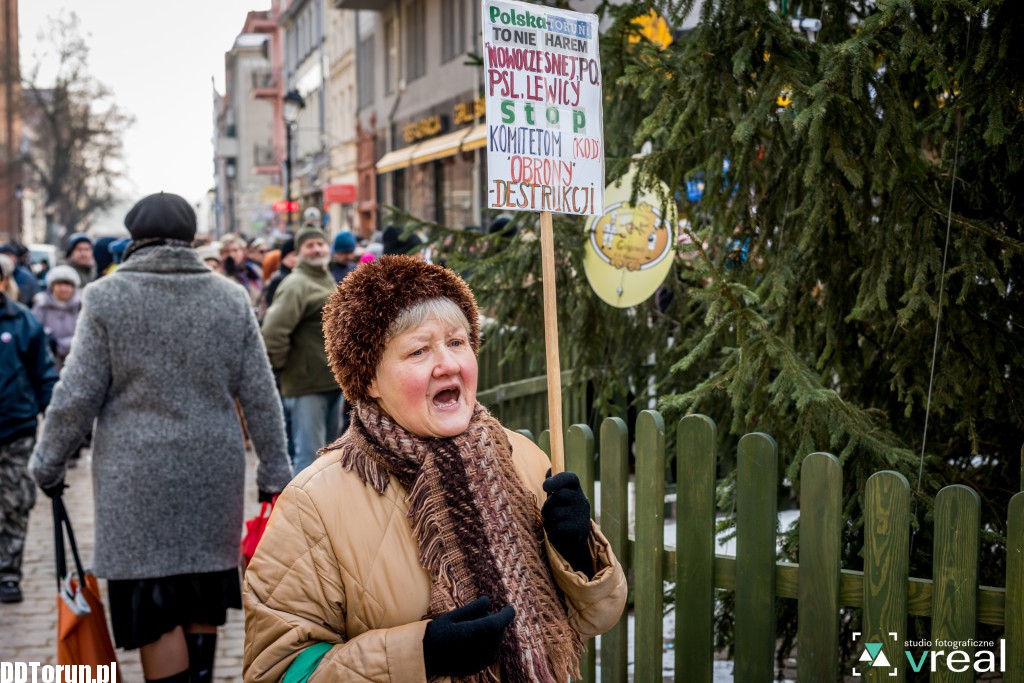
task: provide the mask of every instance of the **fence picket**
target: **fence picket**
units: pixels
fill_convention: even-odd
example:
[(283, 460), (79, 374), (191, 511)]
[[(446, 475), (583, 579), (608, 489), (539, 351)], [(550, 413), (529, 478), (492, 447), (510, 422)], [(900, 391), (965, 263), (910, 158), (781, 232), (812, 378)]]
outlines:
[(570, 427), (566, 436), (566, 445), (565, 462), (567, 471), (575, 472), (579, 478), (582, 489), (589, 501), (593, 502), (595, 485), (595, 447), (593, 433), (587, 425), (577, 424)]
[(838, 459), (827, 453), (812, 453), (803, 460), (800, 475), (799, 563), (798, 604), (798, 679), (804, 681), (835, 681), (838, 673), (839, 620), (839, 589), (841, 565), (842, 505), (842, 467)]
[(775, 637), (775, 568), (777, 512), (777, 451), (775, 441), (764, 433), (750, 433), (741, 438), (738, 448), (736, 519), (737, 584), (735, 594), (735, 659), (734, 680), (740, 683), (762, 683), (773, 679), (773, 668)]
[[(628, 550), (628, 491), (629, 469), (628, 432), (627, 424), (621, 418), (611, 417), (602, 422), (600, 436), (600, 469), (601, 491), (600, 524), (602, 532), (606, 537), (628, 577), (630, 560)], [(628, 618), (624, 613), (622, 619), (609, 631), (601, 637), (601, 683), (617, 683), (627, 680), (628, 656)]]
[[(580, 480), (583, 492), (592, 503), (591, 510), (593, 516), (595, 466), (594, 457), (594, 442), (593, 433), (587, 425), (573, 425), (568, 431), (565, 444), (565, 463), (567, 471), (575, 472)], [(588, 644), (580, 663), (580, 671), (582, 676), (579, 680), (588, 683), (594, 683), (596, 679), (596, 662), (594, 650), (592, 644)]]
[[(933, 579), (908, 577), (910, 486), (897, 472), (879, 472), (868, 479), (865, 489), (864, 572), (839, 568), (841, 530), (841, 467), (830, 454), (813, 454), (803, 461), (800, 564), (776, 563), (778, 450), (771, 436), (756, 433), (743, 436), (736, 453), (736, 558), (714, 558), (715, 474), (715, 425), (707, 416), (691, 415), (677, 424), (677, 548), (664, 551), (664, 424), (658, 412), (643, 411), (637, 421), (636, 457), (635, 542), (628, 539), (629, 450), (627, 424), (617, 417), (601, 423), (601, 462), (595, 463), (592, 432), (580, 424), (567, 433), (566, 459), (593, 502), (594, 463), (601, 465), (601, 526), (628, 575), (633, 566), (636, 626), (633, 681), (662, 680), (664, 577), (677, 580), (676, 680), (711, 681), (713, 652), (711, 609), (717, 589), (735, 590), (734, 680), (743, 683), (774, 679), (775, 597), (798, 599), (798, 680), (837, 680), (839, 607), (863, 607), (861, 643), (880, 642), (892, 667), (857, 666), (866, 681), (904, 681), (909, 664), (902, 652), (909, 614), (931, 618), (932, 655), (922, 663), (926, 672), (935, 664), (934, 682), (974, 681), (974, 649), (946, 644), (974, 639), (977, 623), (1004, 627), (1004, 682), (1024, 683), (1024, 491), (1013, 497), (1008, 507), (1005, 588), (978, 585), (980, 502), (976, 492), (964, 486), (948, 486), (935, 497)], [(602, 683), (625, 681), (629, 670), (626, 614), (601, 640)], [(583, 681), (594, 681), (591, 654), (582, 662)], [(550, 439), (547, 431), (540, 434), (539, 446), (548, 451)]]
[(664, 422), (660, 414), (646, 409), (640, 413), (637, 423), (635, 509), (636, 542), (634, 546), (633, 563), (635, 570), (635, 681), (662, 681), (663, 615), (663, 581), (662, 558), (664, 544), (665, 436)]
[(714, 582), (716, 490), (716, 424), (704, 415), (691, 415), (680, 419), (677, 429), (677, 465), (676, 611), (675, 668), (678, 679), (684, 670), (687, 680), (696, 683), (710, 683), (713, 678), (713, 643), (715, 596)]
[(902, 655), (902, 642), (907, 634), (907, 614), (909, 559), (910, 489), (906, 478), (898, 472), (882, 471), (871, 476), (866, 483), (863, 610), (862, 631), (858, 645), (870, 642), (892, 645), (883, 649), (889, 661), (897, 670), (896, 677), (890, 677), (891, 669), (859, 665), (858, 669), (868, 682), (879, 683), (891, 681), (901, 683), (905, 680), (907, 659)]
[[(980, 498), (974, 490), (962, 485), (953, 485), (942, 488), (935, 498), (933, 574), (934, 587), (932, 611), (932, 642), (950, 640), (966, 640), (974, 638), (976, 625), (977, 571), (980, 519)], [(931, 679), (934, 683), (970, 682), (974, 680), (975, 671), (968, 665), (964, 671), (954, 671), (946, 666), (947, 660), (943, 657), (936, 657), (936, 670)], [(973, 657), (974, 648), (963, 648), (967, 652)]]
[(1006, 671), (1005, 683), (1024, 683), (1024, 492), (1019, 492), (1011, 500), (1008, 508), (1007, 551), (1007, 568), (1005, 601), (1006, 607), (1005, 617)]

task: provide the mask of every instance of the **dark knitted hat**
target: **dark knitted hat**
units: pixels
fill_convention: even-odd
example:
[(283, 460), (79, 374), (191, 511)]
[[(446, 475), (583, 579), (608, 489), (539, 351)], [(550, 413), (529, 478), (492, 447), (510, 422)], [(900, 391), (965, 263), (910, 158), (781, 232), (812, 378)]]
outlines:
[(354, 235), (350, 232), (346, 231), (342, 231), (335, 236), (332, 248), (333, 253), (349, 254), (354, 252), (356, 247), (356, 241)]
[(191, 242), (194, 238), (197, 226), (196, 214), (191, 205), (183, 198), (174, 194), (161, 192), (147, 196), (135, 204), (125, 217), (125, 225), (135, 241), (150, 238), (163, 238)]
[(87, 243), (91, 246), (93, 245), (93, 241), (85, 232), (75, 232), (69, 237), (65, 253), (65, 258), (70, 258), (70, 257), (76, 246), (82, 243)]
[(480, 345), (478, 310), (473, 294), (462, 278), (449, 269), (408, 256), (388, 255), (359, 266), (345, 278), (329, 299), (323, 310), (323, 326), (329, 363), (339, 385), (350, 402), (369, 401), (368, 389), (374, 378), (385, 348), (387, 332), (398, 316), (409, 307), (422, 301), (445, 297), (460, 307), (470, 325), (470, 344), (475, 353)]
[(280, 249), (280, 255), (282, 259), (288, 255), (295, 251), (295, 243), (293, 238), (289, 237), (281, 244)]
[(408, 238), (402, 239), (403, 228), (393, 225), (387, 227), (382, 234), (383, 255), (402, 254), (408, 254), (414, 249), (422, 244), (422, 240), (413, 232)]
[(294, 238), (294, 247), (296, 251), (301, 250), (301, 247), (304, 242), (310, 239), (318, 238), (322, 240), (326, 243), (328, 242), (328, 238), (325, 232), (319, 228), (311, 227), (304, 227), (298, 231)]

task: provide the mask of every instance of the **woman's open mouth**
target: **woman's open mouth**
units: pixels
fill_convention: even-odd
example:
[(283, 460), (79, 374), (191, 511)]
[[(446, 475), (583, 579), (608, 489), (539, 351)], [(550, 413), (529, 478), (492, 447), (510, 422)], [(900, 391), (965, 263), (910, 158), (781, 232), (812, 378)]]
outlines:
[(441, 408), (451, 407), (458, 403), (461, 395), (461, 390), (457, 387), (448, 387), (435, 394), (432, 400), (435, 406)]

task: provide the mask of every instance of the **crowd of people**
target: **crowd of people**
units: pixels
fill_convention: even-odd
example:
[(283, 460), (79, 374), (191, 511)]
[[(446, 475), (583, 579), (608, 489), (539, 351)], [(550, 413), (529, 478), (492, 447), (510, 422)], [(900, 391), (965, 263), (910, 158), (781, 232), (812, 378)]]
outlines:
[[(196, 238), (196, 213), (181, 196), (161, 193), (141, 199), (124, 218), (129, 237), (94, 241), (83, 232), (69, 236), (64, 263), (33, 273), (18, 245), (6, 245), (0, 254), (0, 444), (0, 603), (22, 600), (20, 561), (37, 486), (50, 498), (62, 495), (66, 471), (84, 445), (91, 445), (96, 537), (94, 572), (107, 580), (113, 636), (118, 648), (139, 650), (146, 681), (182, 683), (212, 680), (217, 633), (229, 609), (246, 606), (245, 681), (271, 681), (319, 670), (326, 680), (418, 680), (447, 675), (481, 681), (564, 680), (574, 672), (584, 639), (615, 624), (625, 603), (625, 577), (591, 515), (575, 474), (545, 474), (547, 459), (528, 439), (505, 429), (475, 400), (480, 317), (472, 294), (459, 276), (414, 254), (421, 241), (391, 227), (369, 244), (346, 230), (329, 237), (316, 210), (284, 241), (228, 233), (215, 242)], [(246, 449), (256, 453), (259, 500), (277, 504), (269, 526), (241, 584), (238, 566)]]

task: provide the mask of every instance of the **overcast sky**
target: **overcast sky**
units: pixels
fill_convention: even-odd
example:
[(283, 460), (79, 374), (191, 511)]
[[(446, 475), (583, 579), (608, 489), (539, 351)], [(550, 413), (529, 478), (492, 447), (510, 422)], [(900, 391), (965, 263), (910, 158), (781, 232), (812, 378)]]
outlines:
[[(40, 52), (39, 31), (47, 26), (48, 18), (73, 9), (80, 19), (83, 34), (90, 48), (89, 73), (112, 89), (119, 105), (137, 119), (124, 141), (129, 175), (122, 191), (130, 204), (144, 195), (163, 190), (178, 193), (195, 205), (213, 185), (212, 108), (212, 78), (219, 92), (223, 92), (224, 56), (241, 30), (248, 10), (269, 9), (269, 0), (177, 0), (173, 2), (147, 0), (22, 0), (19, 4), (21, 61), (23, 73), (28, 73)], [(121, 210), (108, 220), (120, 220), (125, 212)], [(101, 226), (95, 226), (100, 231), (110, 231)]]

